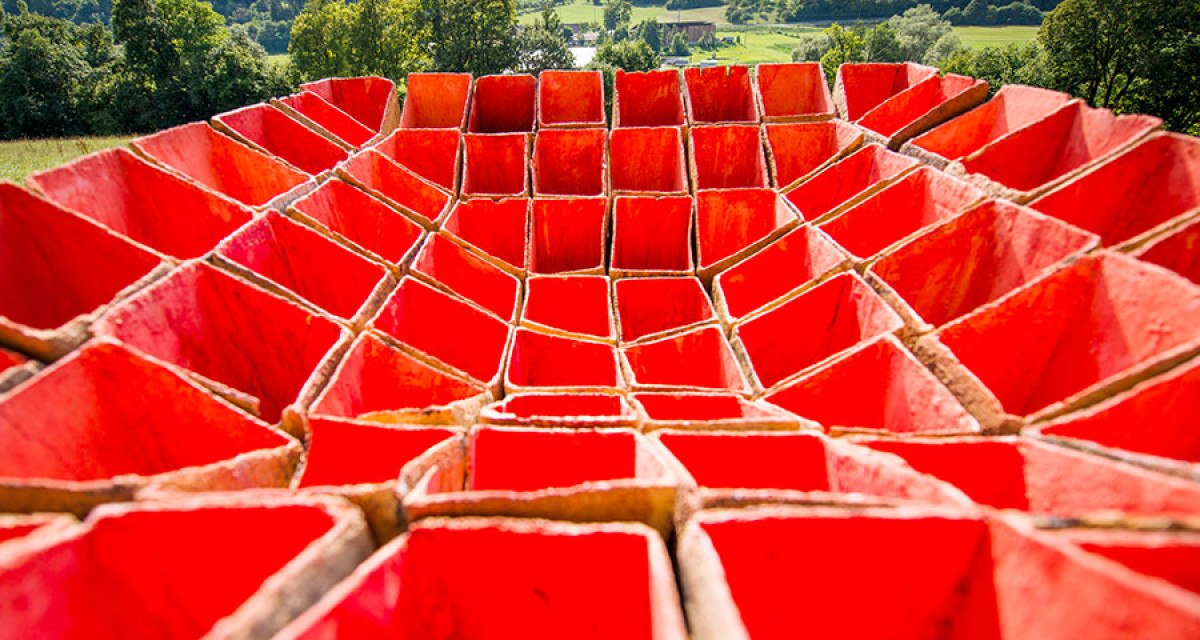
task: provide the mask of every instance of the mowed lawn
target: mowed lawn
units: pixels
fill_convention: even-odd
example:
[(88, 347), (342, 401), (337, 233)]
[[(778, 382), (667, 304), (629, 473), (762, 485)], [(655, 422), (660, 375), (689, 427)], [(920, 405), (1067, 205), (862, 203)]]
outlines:
[(962, 40), (966, 46), (976, 49), (988, 47), (1002, 47), (1012, 44), (1025, 44), (1036, 40), (1039, 26), (955, 26), (954, 31)]
[(63, 164), (78, 157), (100, 150), (127, 144), (131, 138), (129, 135), (119, 137), (90, 137), (47, 139), (35, 139), (0, 141), (0, 179), (21, 182), (31, 173)]
[(718, 30), (717, 38), (740, 38), (740, 44), (718, 48), (715, 53), (692, 48), (692, 61), (696, 62), (713, 57), (721, 64), (752, 64), (776, 62), (790, 62), (792, 52), (803, 35), (820, 32), (821, 28), (808, 26), (768, 27), (730, 31)]
[[(635, 25), (643, 20), (658, 19), (662, 22), (678, 20), (685, 21), (709, 21), (719, 25), (727, 25), (724, 6), (709, 7), (679, 11), (666, 11), (663, 5), (653, 6), (633, 6), (631, 22)], [(589, 0), (575, 0), (570, 3), (556, 6), (555, 9), (561, 21), (568, 24), (603, 23), (603, 6), (594, 4)], [(522, 24), (532, 24), (540, 15), (540, 10), (518, 15), (518, 21)]]

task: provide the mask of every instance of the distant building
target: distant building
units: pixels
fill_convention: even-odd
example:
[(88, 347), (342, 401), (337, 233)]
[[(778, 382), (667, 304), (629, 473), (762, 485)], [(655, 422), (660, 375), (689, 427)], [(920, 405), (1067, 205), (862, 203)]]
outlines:
[(674, 37), (675, 33), (682, 32), (688, 44), (694, 46), (701, 38), (707, 34), (715, 37), (716, 27), (715, 23), (704, 21), (667, 21), (660, 23), (662, 34), (662, 42), (669, 43)]

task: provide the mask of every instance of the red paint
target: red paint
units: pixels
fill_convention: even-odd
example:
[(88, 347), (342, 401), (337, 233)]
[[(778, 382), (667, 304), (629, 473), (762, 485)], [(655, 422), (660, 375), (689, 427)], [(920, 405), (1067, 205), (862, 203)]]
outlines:
[(538, 133), (535, 140), (532, 166), (534, 195), (601, 196), (607, 192), (606, 183), (607, 130), (602, 128), (583, 128), (563, 130), (547, 129)]
[(257, 104), (214, 116), (213, 124), (224, 127), (302, 171), (314, 175), (330, 169), (348, 157), (348, 153), (342, 147), (279, 110), (267, 104)]
[(537, 81), (533, 76), (523, 74), (507, 75), (482, 76), (476, 79), (474, 91), (472, 96), (468, 130), (473, 133), (493, 133), (530, 132), (534, 130), (536, 90)]
[(506, 388), (556, 387), (620, 388), (624, 385), (618, 368), (616, 348), (607, 344), (551, 335), (521, 328), (516, 330), (506, 376)]
[(754, 187), (768, 187), (770, 183), (758, 125), (721, 125), (717, 126), (700, 126), (690, 129), (689, 144), (692, 176), (695, 189), (720, 189)]
[(1170, 269), (1200, 285), (1200, 220), (1196, 220), (1149, 243), (1132, 254), (1144, 261)]
[(714, 299), (723, 307), (726, 321), (734, 321), (791, 292), (814, 283), (818, 279), (845, 265), (847, 257), (816, 227), (807, 225), (790, 232), (771, 244), (717, 275), (713, 282)]
[(689, 191), (682, 131), (679, 127), (634, 127), (613, 129), (610, 135), (610, 159), (611, 187), (614, 192), (685, 194)]
[(451, 438), (460, 438), (460, 432), (454, 429), (434, 427), (399, 427), (317, 419), (308, 421), (310, 432), (305, 463), (295, 487), (299, 489), (321, 486), (370, 484), (396, 481), (405, 465), (432, 447)]
[(825, 439), (811, 433), (767, 433), (761, 432), (731, 433), (727, 432), (695, 433), (673, 431), (665, 432), (660, 431), (651, 436), (658, 439), (685, 468), (699, 486), (709, 488), (750, 489), (782, 489), (798, 491), (837, 491), (836, 478), (831, 477), (834, 466), (828, 460), (836, 455), (828, 449)]
[(640, 478), (647, 472), (637, 463), (642, 445), (632, 430), (549, 430), (479, 427), (472, 430), (468, 437), (468, 454), (470, 458), (470, 472), (467, 478), (466, 491), (535, 491), (555, 487), (566, 487), (594, 482)]
[(623, 343), (628, 343), (648, 337), (697, 326), (704, 323), (715, 322), (716, 318), (711, 302), (697, 278), (688, 277), (663, 277), (657, 278), (617, 279), (614, 284), (615, 305)]
[(742, 424), (759, 424), (766, 428), (772, 423), (778, 422), (785, 416), (782, 412), (770, 410), (766, 405), (753, 403), (738, 395), (730, 392), (683, 393), (679, 392), (643, 392), (630, 395), (632, 399), (640, 406), (648, 419), (647, 428), (657, 428), (665, 424), (672, 425), (691, 423), (707, 427), (714, 423), (735, 422)]
[[(126, 149), (118, 148), (91, 154), (61, 167), (33, 174), (28, 180), (29, 185), (59, 205), (88, 217), (122, 235), (176, 258), (185, 259), (197, 257), (211, 250), (221, 239), (251, 219), (251, 212), (239, 204), (148, 163)], [(170, 203), (171, 215), (162, 215), (163, 203)]]
[(466, 134), (464, 138), (465, 157), (463, 166), (462, 193), (467, 196), (486, 196), (490, 197), (523, 196), (528, 195), (529, 143), (527, 134)]
[(257, 398), (261, 417), (268, 423), (277, 422), (284, 407), (296, 399), (310, 373), (345, 332), (337, 324), (199, 261), (184, 266), (116, 306), (94, 327), (95, 334), (111, 336), (155, 358), (195, 372), (206, 378)]
[(748, 67), (735, 65), (708, 68), (688, 67), (683, 71), (689, 116), (691, 124), (741, 122), (758, 122), (759, 116)]
[(1114, 562), (1136, 574), (1164, 580), (1182, 589), (1196, 594), (1200, 592), (1200, 539), (1191, 532), (1174, 534), (1163, 532), (1137, 532), (1097, 529), (1078, 529), (1074, 530), (1063, 530), (1058, 537), (1078, 546), (1087, 552)]
[(375, 77), (358, 77), (354, 78), (330, 78), (302, 84), (300, 88), (318, 95), (348, 114), (370, 129), (379, 132), (387, 123), (385, 119), (389, 110), (396, 108), (396, 95), (394, 82), (385, 78)]
[(660, 274), (689, 273), (695, 270), (691, 247), (692, 229), (692, 198), (686, 196), (668, 197), (639, 197), (619, 196), (614, 199), (614, 216), (611, 249), (610, 271)]
[(443, 225), (443, 230), (513, 270), (523, 272), (526, 268), (527, 235), (529, 231), (529, 201), (525, 199), (505, 199), (499, 200), (474, 199), (458, 202)]
[(732, 189), (699, 192), (696, 197), (697, 263), (700, 270), (716, 270), (756, 249), (801, 220), (772, 189)]
[(534, 199), (532, 206), (532, 225), (529, 269), (532, 273), (548, 274), (574, 272), (603, 272), (607, 242), (606, 231), (608, 199), (602, 198)]
[(985, 195), (981, 190), (928, 167), (921, 167), (903, 177), (821, 225), (820, 229), (857, 259), (869, 258), (930, 226), (955, 216), (971, 205), (982, 200)]
[[(939, 120), (946, 118), (932, 115), (935, 110), (948, 107), (960, 111), (974, 106), (986, 98), (987, 82), (956, 74), (947, 74), (943, 76), (933, 76), (910, 87), (871, 109), (858, 120), (857, 124), (888, 138), (900, 137), (905, 138), (912, 136), (911, 127), (919, 122), (922, 118), (933, 117)], [(963, 102), (959, 107), (956, 102)]]
[(605, 104), (601, 71), (572, 71), (548, 70), (540, 73), (538, 80), (537, 108), (539, 128), (567, 126), (605, 126)]
[(811, 122), (765, 125), (764, 130), (774, 186), (784, 189), (794, 186), (819, 170), (840, 159), (859, 145), (863, 138), (863, 133), (852, 125), (839, 120), (823, 122)]
[(833, 118), (834, 107), (828, 84), (819, 62), (803, 62), (783, 64), (760, 64), (756, 66), (756, 83), (764, 120), (817, 119)]
[(855, 274), (837, 276), (789, 301), (737, 326), (735, 331), (764, 390), (772, 387), (795, 374), (826, 361), (859, 344), (898, 330), (902, 325), (900, 318)]
[(304, 183), (309, 177), (266, 155), (217, 132), (205, 123), (191, 123), (133, 140), (131, 144), (137, 151), (195, 181), (251, 207), (258, 207)]
[(637, 420), (632, 409), (622, 396), (609, 394), (572, 392), (568, 393), (520, 393), (507, 396), (504, 400), (488, 406), (481, 413), (481, 422), (487, 424), (568, 427), (635, 427)]
[(526, 281), (526, 295), (521, 321), (523, 325), (536, 325), (560, 332), (609, 341), (615, 341), (616, 337), (610, 293), (610, 280), (604, 276), (577, 275), (573, 276), (530, 276)]
[(730, 390), (747, 393), (751, 390), (744, 373), (720, 327), (709, 326), (669, 337), (621, 348), (631, 374), (630, 384), (636, 388), (655, 387), (715, 390)]
[(327, 181), (308, 195), (289, 206), (289, 212), (308, 219), (392, 264), (401, 263), (421, 238), (423, 231), (422, 227), (379, 199), (337, 178)]
[(410, 273), (442, 285), (509, 323), (515, 319), (520, 291), (520, 280), (500, 269), (481, 257), (460, 246), (439, 233), (429, 235), (410, 267)]
[(679, 73), (674, 68), (641, 72), (627, 72), (618, 68), (614, 75), (614, 129), (625, 127), (678, 127), (686, 124), (685, 112), (680, 87)]
[(487, 385), (496, 380), (502, 366), (509, 333), (509, 325), (468, 303), (410, 277), (405, 277), (372, 322), (372, 328), (382, 331), (399, 341), (429, 355)]
[(1072, 99), (1070, 95), (1037, 87), (1009, 84), (1001, 87), (989, 102), (911, 140), (913, 146), (947, 161), (954, 161), (977, 152), (996, 140), (1020, 130), (1046, 117)]
[(839, 93), (844, 99), (845, 112), (841, 115), (848, 120), (856, 121), (888, 99), (937, 75), (937, 69), (931, 67), (910, 62), (902, 63), (881, 63), (843, 64), (838, 69), (836, 83)]
[(0, 348), (0, 378), (10, 370), (24, 365), (30, 361), (26, 356), (11, 350)]
[(471, 73), (410, 73), (406, 80), (406, 94), (400, 124), (401, 129), (424, 128), (436, 128), (463, 129), (466, 124), (468, 100), (472, 82)]
[(916, 167), (918, 163), (915, 159), (893, 153), (878, 145), (872, 143), (824, 170), (805, 182), (785, 193), (785, 197), (810, 221), (817, 221), (829, 214), (834, 213)]
[(280, 99), (279, 102), (307, 118), (350, 146), (358, 148), (363, 146), (376, 136), (376, 132), (367, 127), (317, 94), (307, 91), (303, 91)]
[(354, 156), (338, 169), (342, 176), (364, 187), (429, 224), (434, 224), (447, 211), (453, 196), (405, 167), (396, 163), (381, 153), (369, 149)]
[(945, 433), (971, 433), (980, 431), (979, 425), (942, 384), (893, 337), (886, 336), (856, 347), (843, 358), (830, 363), (765, 396), (766, 400), (794, 413), (821, 423), (827, 431), (831, 428), (877, 430), (898, 434)]
[(450, 129), (398, 129), (372, 148), (432, 183), (450, 192), (454, 192), (458, 184), (458, 171), (461, 158), (460, 143), (462, 135), (459, 131)]

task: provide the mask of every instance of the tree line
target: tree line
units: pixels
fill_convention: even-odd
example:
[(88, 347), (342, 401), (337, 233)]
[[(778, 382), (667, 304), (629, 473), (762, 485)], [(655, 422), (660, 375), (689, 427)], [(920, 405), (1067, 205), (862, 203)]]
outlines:
[[(1041, 23), (1045, 12), (1053, 10), (1061, 0), (936, 0), (830, 0), (727, 0), (726, 17), (731, 23), (738, 24), (754, 21), (777, 22), (792, 22), (846, 20), (868, 20), (886, 18), (900, 14), (921, 4), (927, 4), (954, 24), (973, 25), (1001, 25), (1005, 24), (1036, 25)], [(698, 0), (675, 0), (679, 2), (689, 2)]]

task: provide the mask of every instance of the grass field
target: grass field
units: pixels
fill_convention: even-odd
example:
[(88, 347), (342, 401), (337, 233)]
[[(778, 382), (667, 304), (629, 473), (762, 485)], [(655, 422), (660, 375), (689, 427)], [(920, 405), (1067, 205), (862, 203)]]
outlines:
[(1035, 26), (955, 26), (954, 31), (968, 47), (979, 49), (987, 47), (1001, 47), (1011, 44), (1024, 44), (1035, 40), (1039, 27)]
[[(661, 6), (640, 6), (634, 5), (631, 20), (634, 25), (644, 20), (657, 18), (663, 22), (675, 20), (690, 21), (702, 20), (713, 22), (719, 26), (728, 24), (725, 18), (725, 7), (721, 6), (679, 11), (667, 11)], [(603, 19), (603, 7), (586, 0), (574, 0), (573, 2), (555, 7), (557, 13), (562, 22), (570, 24), (579, 23), (601, 23)], [(517, 20), (522, 24), (531, 24), (540, 16), (540, 11), (520, 14)]]
[(4, 141), (0, 141), (0, 179), (10, 180), (18, 182), (23, 181), (27, 175), (36, 171), (57, 166), (83, 155), (96, 151), (126, 144), (132, 137), (82, 137), (74, 138)]
[[(769, 62), (787, 62), (791, 60), (791, 52), (796, 46), (800, 37), (806, 34), (821, 31), (818, 27), (796, 26), (798, 27), (768, 27), (741, 29), (734, 31), (719, 30), (716, 37), (740, 38), (742, 44), (719, 48), (715, 54), (717, 61), (727, 64), (753, 64)], [(706, 51), (693, 49), (692, 61), (697, 62), (713, 55)]]

